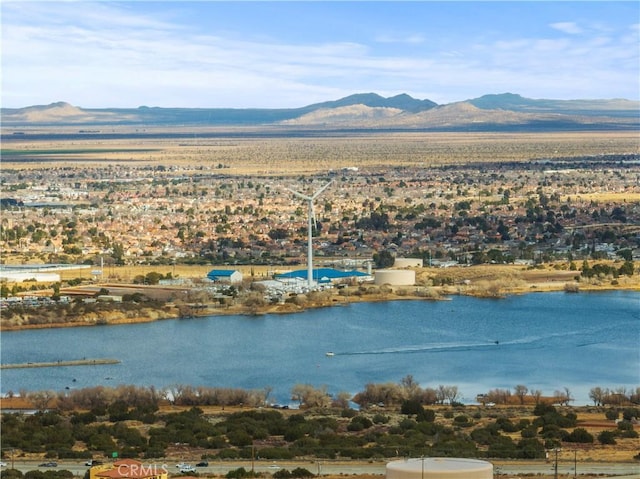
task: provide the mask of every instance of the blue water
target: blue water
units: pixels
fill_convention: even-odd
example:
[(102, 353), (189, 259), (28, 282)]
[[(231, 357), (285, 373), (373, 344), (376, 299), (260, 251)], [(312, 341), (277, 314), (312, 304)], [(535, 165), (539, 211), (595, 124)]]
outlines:
[(271, 400), (288, 403), (292, 386), (302, 383), (326, 387), (330, 393), (362, 391), (367, 383), (397, 382), (410, 373), (421, 387), (436, 387), (441, 384), (458, 386), (465, 402), (473, 402), (476, 394), (496, 388), (513, 388), (520, 383), (549, 395), (568, 386), (578, 405), (589, 403), (588, 392), (593, 386), (634, 388), (640, 385), (640, 292), (611, 292), (603, 293), (538, 293), (493, 300), (454, 296), (450, 301), (402, 301), (356, 304), (288, 315), (242, 316), (221, 316), (130, 325), (2, 332), (0, 357), (2, 364), (95, 358), (118, 358), (122, 363), (109, 365), (2, 370), (0, 392), (8, 391), (77, 388), (99, 385), (135, 384), (163, 388), (178, 384), (253, 389), (272, 388)]

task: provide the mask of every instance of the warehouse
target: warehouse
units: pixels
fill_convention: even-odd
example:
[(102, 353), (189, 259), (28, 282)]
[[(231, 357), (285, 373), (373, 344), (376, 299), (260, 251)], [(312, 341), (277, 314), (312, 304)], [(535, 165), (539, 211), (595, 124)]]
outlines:
[[(367, 273), (361, 272), (355, 270), (345, 271), (329, 268), (317, 268), (313, 270), (313, 280), (319, 284), (326, 284), (353, 278), (360, 282), (369, 280), (372, 278)], [(308, 273), (306, 269), (302, 270), (297, 270), (276, 275), (276, 279), (281, 280), (297, 278), (298, 279), (306, 279)]]
[(243, 275), (240, 271), (227, 269), (215, 269), (210, 271), (207, 275), (207, 279), (211, 281), (217, 282), (234, 283), (241, 283), (243, 279)]
[(91, 268), (90, 266), (84, 265), (52, 264), (29, 264), (25, 265), (0, 265), (0, 281), (5, 282), (19, 282), (32, 281), (49, 283), (60, 282), (61, 278), (59, 271), (68, 270), (78, 270)]

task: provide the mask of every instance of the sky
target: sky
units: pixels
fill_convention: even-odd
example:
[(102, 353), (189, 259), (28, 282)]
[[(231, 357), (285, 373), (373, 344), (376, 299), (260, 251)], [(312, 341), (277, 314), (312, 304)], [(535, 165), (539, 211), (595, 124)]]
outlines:
[(14, 108), (64, 101), (83, 108), (134, 108), (138, 106), (224, 108), (295, 108), (369, 91), (386, 97), (404, 93), (443, 104), (506, 92), (539, 99), (598, 99), (621, 98), (640, 100), (640, 2), (634, 1), (469, 1), (377, 1), (373, 2), (309, 1), (121, 1), (57, 1), (1, 0), (1, 107)]

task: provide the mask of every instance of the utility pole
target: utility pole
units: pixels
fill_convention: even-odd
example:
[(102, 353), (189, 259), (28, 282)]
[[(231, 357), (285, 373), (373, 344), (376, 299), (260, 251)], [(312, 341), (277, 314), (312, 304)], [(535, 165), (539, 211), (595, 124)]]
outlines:
[(559, 448), (555, 448), (555, 455), (554, 474), (554, 479), (558, 479), (558, 456)]

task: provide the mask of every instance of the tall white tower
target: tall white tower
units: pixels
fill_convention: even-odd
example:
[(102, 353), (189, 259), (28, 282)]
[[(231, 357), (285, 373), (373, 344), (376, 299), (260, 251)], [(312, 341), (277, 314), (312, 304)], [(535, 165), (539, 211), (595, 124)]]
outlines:
[(313, 205), (314, 201), (334, 180), (331, 180), (312, 195), (308, 196), (294, 190), (286, 188), (296, 196), (306, 201), (308, 205), (308, 223), (307, 268), (307, 273), (308, 287), (313, 288), (313, 261), (312, 244), (313, 226), (315, 222), (315, 213)]

